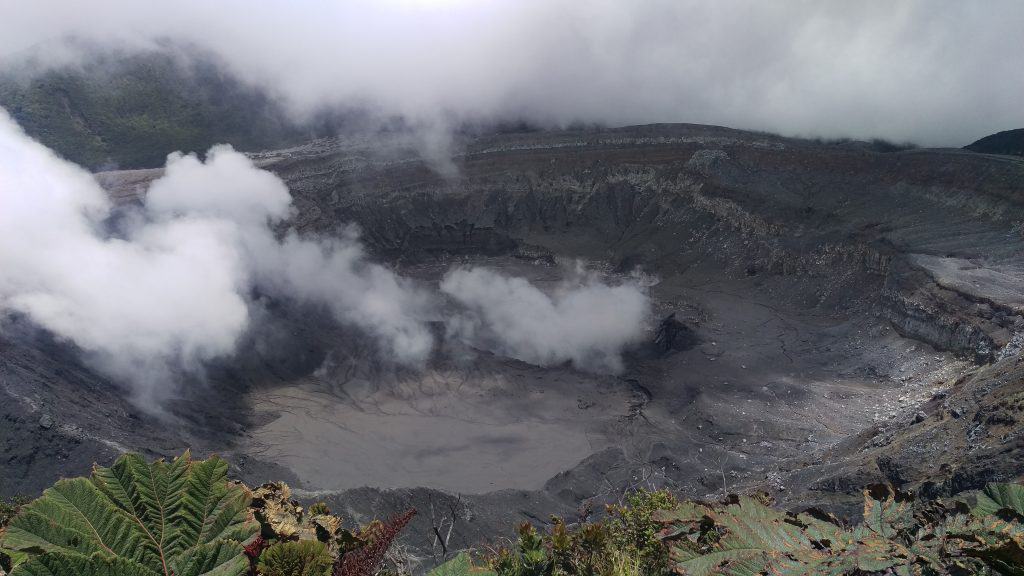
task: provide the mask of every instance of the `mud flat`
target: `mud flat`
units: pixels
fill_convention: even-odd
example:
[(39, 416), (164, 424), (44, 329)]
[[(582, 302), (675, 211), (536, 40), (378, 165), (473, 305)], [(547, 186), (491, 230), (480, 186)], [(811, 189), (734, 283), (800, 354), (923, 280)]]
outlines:
[[(762, 480), (784, 461), (804, 458), (921, 401), (962, 372), (966, 364), (901, 335), (876, 319), (803, 309), (771, 296), (777, 288), (757, 278), (733, 278), (712, 267), (695, 266), (682, 273), (661, 278), (649, 289), (656, 319), (674, 312), (687, 328), (691, 340), (679, 349), (664, 351), (653, 346), (653, 323), (647, 341), (626, 352), (626, 371), (615, 375), (588, 374), (567, 366), (534, 366), (476, 350), (441, 350), (426, 370), (387, 370), (376, 366), (372, 350), (362, 351), (345, 342), (328, 351), (322, 366), (309, 376), (256, 388), (248, 396), (259, 423), (239, 447), (254, 458), (278, 463), (290, 469), (308, 490), (333, 491), (363, 487), (394, 488), (425, 487), (466, 494), (479, 494), (503, 489), (540, 490), (559, 475), (576, 478), (572, 492), (580, 495), (602, 491), (602, 471), (593, 472), (591, 460), (611, 447), (621, 454), (603, 465), (657, 476), (656, 481), (696, 495), (712, 494), (726, 485)], [(461, 259), (462, 264), (484, 265), (527, 278), (545, 288), (558, 284), (565, 266), (494, 257)], [(452, 262), (417, 265), (404, 272), (426, 283), (436, 282)], [(899, 380), (927, 381), (912, 399)]]
[[(252, 432), (256, 448), (252, 454), (288, 466), (307, 486), (325, 490), (371, 486), (398, 488), (424, 486), (464, 493), (481, 493), (505, 488), (539, 489), (551, 477), (574, 466), (595, 449), (588, 437), (586, 423), (559, 417), (578, 411), (576, 399), (552, 391), (523, 393), (524, 384), (511, 378), (500, 384), (461, 379), (460, 384), (450, 393), (427, 392), (412, 403), (383, 393), (356, 403), (324, 392), (320, 382), (311, 382), (259, 395), (255, 409), (276, 413), (276, 419)], [(562, 413), (553, 415), (526, 408), (500, 416), (492, 414), (495, 404), (509, 403), (499, 396), (522, 395)], [(425, 410), (420, 407), (428, 397), (431, 406)], [(436, 374), (424, 377), (437, 381), (443, 377)], [(495, 385), (501, 386), (500, 391), (486, 388)]]

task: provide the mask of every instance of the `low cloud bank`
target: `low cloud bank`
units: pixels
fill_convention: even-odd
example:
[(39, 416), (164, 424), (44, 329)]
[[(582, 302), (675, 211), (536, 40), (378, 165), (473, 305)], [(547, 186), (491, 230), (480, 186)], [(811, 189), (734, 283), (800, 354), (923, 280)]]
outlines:
[(447, 321), (448, 334), (471, 345), (537, 365), (545, 366), (569, 362), (578, 369), (599, 372), (620, 372), (623, 366), (622, 353), (625, 347), (643, 339), (649, 312), (649, 299), (637, 284), (632, 283), (610, 286), (593, 276), (582, 275), (559, 286), (549, 296), (523, 278), (510, 277), (485, 267), (451, 270), (441, 283), (441, 290), (463, 309)]
[(29, 137), (0, 108), (0, 312), (20, 312), (61, 338), (74, 342), (107, 372), (131, 385), (136, 401), (152, 406), (173, 393), (171, 374), (176, 370), (199, 371), (204, 362), (231, 355), (250, 322), (251, 290), (327, 306), (339, 321), (362, 328), (399, 362), (422, 363), (432, 349), (432, 336), (419, 316), (428, 299), (385, 267), (369, 262), (355, 234), (325, 242), (307, 240), (291, 232), (279, 241), (271, 229), (291, 214), (291, 196), (279, 177), (257, 168), (243, 155), (226, 146), (213, 147), (204, 162), (194, 156), (170, 155), (165, 175), (152, 184), (142, 212), (129, 219), (122, 234), (113, 237), (105, 228), (113, 208), (105, 193), (88, 172), (61, 159)]
[(107, 0), (90, 1), (88, 18), (69, 0), (0, 1), (0, 60), (32, 52), (43, 61), (74, 62), (84, 55), (77, 48), (56, 42), (69, 37), (106, 46), (148, 50), (166, 39), (213, 52), (239, 77), (270, 89), (300, 114), (330, 106), (363, 106), (412, 119), (524, 119), (539, 123), (598, 122), (613, 124), (691, 122), (819, 136), (880, 137), (929, 145), (961, 146), (987, 134), (1024, 125), (1020, 96), (1024, 91), (1019, 55), (1024, 51), (1024, 4), (1018, 0), (904, 0), (899, 2), (708, 0), (355, 0), (325, 2), (177, 0), (172, 3)]

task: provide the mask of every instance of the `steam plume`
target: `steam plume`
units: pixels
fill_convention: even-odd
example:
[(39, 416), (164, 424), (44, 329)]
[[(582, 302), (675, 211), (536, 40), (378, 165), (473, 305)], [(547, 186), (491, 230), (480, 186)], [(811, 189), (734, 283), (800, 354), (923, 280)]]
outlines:
[[(424, 363), (433, 349), (433, 338), (424, 321), (435, 313), (437, 300), (385, 267), (369, 260), (354, 228), (333, 239), (308, 239), (288, 230), (275, 235), (293, 213), (290, 194), (282, 181), (227, 145), (214, 146), (202, 161), (194, 155), (170, 154), (164, 174), (150, 185), (141, 210), (116, 235), (107, 230), (114, 208), (91, 174), (59, 157), (28, 137), (0, 108), (0, 292), (0, 312), (17, 312), (82, 349), (100, 367), (131, 386), (137, 401), (151, 407), (172, 394), (176, 371), (200, 371), (205, 362), (232, 355), (242, 334), (250, 327), (253, 291), (328, 308), (340, 323), (357, 327), (375, 339), (387, 356), (410, 366)], [(648, 312), (647, 297), (636, 284), (606, 285), (595, 277), (578, 274), (548, 295), (525, 280), (480, 268), (450, 270), (439, 287), (459, 308), (447, 324), (450, 337), (540, 366), (569, 361), (581, 370), (620, 371), (622, 348), (642, 337)]]
[(173, 369), (198, 370), (205, 361), (230, 355), (249, 324), (250, 293), (255, 285), (279, 295), (327, 305), (340, 321), (359, 326), (401, 362), (421, 362), (431, 350), (432, 337), (418, 317), (424, 298), (386, 268), (368, 262), (354, 234), (322, 244), (290, 233), (280, 242), (270, 228), (290, 215), (291, 197), (278, 177), (254, 167), (248, 159), (224, 145), (212, 148), (205, 163), (194, 156), (170, 155), (165, 175), (152, 184), (143, 212), (121, 236), (111, 236), (104, 227), (113, 209), (106, 195), (88, 172), (61, 159), (29, 137), (0, 108), (0, 312), (20, 312), (58, 336), (74, 342), (113, 376), (131, 383), (138, 402), (151, 405), (174, 391), (167, 388)]
[(486, 268), (451, 270), (441, 283), (441, 290), (466, 309), (449, 320), (447, 329), (451, 335), (479, 347), (530, 363), (545, 366), (569, 361), (579, 369), (600, 372), (619, 372), (622, 368), (621, 353), (626, 346), (642, 339), (649, 310), (648, 297), (634, 284), (610, 286), (589, 275), (560, 285), (550, 296), (522, 278), (510, 277)]

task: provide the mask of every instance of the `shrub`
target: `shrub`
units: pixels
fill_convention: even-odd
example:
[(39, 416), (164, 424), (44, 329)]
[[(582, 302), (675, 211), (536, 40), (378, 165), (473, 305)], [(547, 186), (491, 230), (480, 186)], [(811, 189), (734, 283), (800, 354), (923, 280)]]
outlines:
[[(601, 522), (583, 524), (571, 529), (557, 517), (546, 536), (527, 524), (520, 527), (514, 549), (502, 548), (483, 558), (498, 576), (648, 576), (663, 574), (751, 576), (758, 575), (809, 575), (935, 574), (1024, 574), (1024, 487), (1017, 484), (991, 484), (979, 493), (964, 495), (977, 501), (972, 507), (964, 500), (917, 502), (909, 495), (885, 486), (872, 486), (864, 491), (864, 520), (850, 528), (834, 517), (817, 509), (795, 514), (773, 509), (767, 496), (731, 496), (721, 502), (678, 501), (665, 492), (639, 492), (629, 497), (625, 505), (609, 507), (609, 517)], [(463, 557), (456, 559), (437, 574), (470, 574)]]
[(331, 572), (335, 560), (328, 551), (326, 545), (318, 541), (302, 540), (279, 543), (269, 547), (261, 554), (258, 566), (260, 576), (328, 576)]
[(667, 550), (658, 537), (661, 526), (651, 517), (656, 511), (672, 509), (678, 501), (666, 491), (638, 491), (627, 496), (625, 504), (606, 507), (608, 516), (605, 521), (570, 527), (560, 518), (553, 518), (553, 525), (547, 534), (541, 535), (531, 524), (522, 524), (519, 529), (514, 549), (502, 548), (487, 557), (485, 562), (500, 576), (536, 576), (585, 574), (617, 576), (643, 575), (665, 573), (668, 562)]
[(678, 501), (670, 492), (662, 491), (637, 491), (627, 496), (625, 505), (616, 505), (609, 507), (610, 519), (610, 530), (617, 549), (627, 558), (634, 559), (645, 574), (663, 573), (668, 565), (668, 555), (665, 547), (657, 537), (663, 525), (654, 520), (654, 514), (659, 511), (670, 510), (678, 506)]
[(665, 526), (661, 537), (668, 546), (672, 568), (680, 574), (906, 574), (1007, 574), (1024, 574), (1024, 486), (1007, 484), (990, 484), (979, 496), (974, 509), (963, 502), (916, 504), (910, 496), (880, 485), (864, 490), (864, 521), (849, 529), (835, 518), (818, 510), (795, 514), (775, 510), (761, 500), (737, 495), (719, 504), (684, 502), (671, 511), (658, 512), (653, 516)]
[(308, 507), (308, 512), (310, 516), (330, 515), (331, 513), (330, 509), (325, 503), (321, 502), (316, 502)]
[(416, 509), (410, 509), (404, 513), (394, 517), (385, 522), (375, 521), (359, 532), (359, 539), (366, 543), (358, 548), (344, 553), (335, 564), (332, 576), (371, 576), (377, 573), (388, 549), (400, 533), (416, 513)]
[(435, 568), (428, 573), (428, 576), (497, 576), (496, 572), (474, 566), (469, 555), (465, 553), (461, 553), (453, 559)]

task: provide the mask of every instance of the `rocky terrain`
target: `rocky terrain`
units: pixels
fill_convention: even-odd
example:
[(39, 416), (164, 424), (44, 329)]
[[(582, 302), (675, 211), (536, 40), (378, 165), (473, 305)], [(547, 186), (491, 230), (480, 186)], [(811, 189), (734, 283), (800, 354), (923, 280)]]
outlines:
[[(345, 223), (357, 223), (373, 255), (429, 286), (453, 263), (480, 263), (548, 284), (558, 281), (568, 260), (582, 259), (608, 277), (642, 274), (648, 281), (656, 315), (648, 343), (629, 351), (625, 373), (614, 376), (583, 373), (566, 366), (542, 368), (476, 351), (468, 364), (440, 351), (424, 371), (402, 371), (375, 362), (359, 336), (321, 321), (314, 312), (282, 305), (278, 329), (252, 335), (237, 359), (211, 368), (206, 382), (161, 420), (135, 410), (70, 348), (14, 318), (0, 331), (1, 494), (34, 493), (61, 475), (78, 474), (126, 449), (169, 455), (185, 447), (229, 455), (247, 482), (286, 479), (306, 498), (323, 498), (347, 518), (362, 519), (415, 504), (422, 511), (407, 538), (422, 555), (432, 552), (431, 519), (455, 518), (452, 547), (473, 547), (524, 518), (544, 522), (550, 514), (578, 515), (632, 486), (669, 486), (692, 497), (763, 488), (790, 506), (822, 505), (849, 514), (866, 483), (883, 480), (938, 496), (1020, 476), (1024, 468), (1020, 422), (1024, 398), (1024, 159), (932, 148), (881, 153), (858, 142), (829, 144), (707, 126), (655, 125), (620, 129), (502, 134), (458, 141), (452, 166), (438, 167), (400, 144), (330, 139), (252, 157), (289, 183), (298, 211), (291, 225), (308, 234), (332, 235)], [(98, 178), (120, 202), (134, 202), (159, 170), (101, 173)]]

